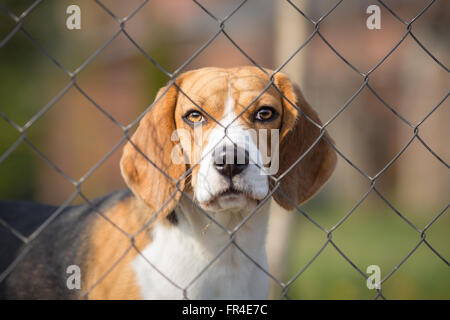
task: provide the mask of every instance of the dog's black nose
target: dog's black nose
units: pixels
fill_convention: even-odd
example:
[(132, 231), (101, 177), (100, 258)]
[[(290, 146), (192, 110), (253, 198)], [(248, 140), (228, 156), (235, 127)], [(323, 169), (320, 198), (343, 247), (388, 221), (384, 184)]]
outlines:
[(248, 166), (249, 162), (249, 156), (248, 151), (241, 148), (229, 146), (226, 148), (220, 148), (216, 149), (213, 153), (214, 165), (216, 169), (221, 175), (226, 176), (231, 178), (236, 175), (240, 173)]

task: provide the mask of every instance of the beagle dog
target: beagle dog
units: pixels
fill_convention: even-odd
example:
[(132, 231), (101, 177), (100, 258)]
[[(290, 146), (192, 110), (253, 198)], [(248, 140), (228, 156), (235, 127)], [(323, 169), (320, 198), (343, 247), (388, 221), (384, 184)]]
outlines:
[[(78, 298), (101, 299), (263, 299), (268, 297), (269, 281), (265, 244), (268, 225), (270, 196), (286, 210), (291, 210), (314, 195), (329, 178), (335, 168), (336, 154), (329, 144), (333, 142), (320, 128), (320, 119), (304, 98), (298, 87), (280, 72), (271, 76), (256, 67), (239, 67), (230, 69), (206, 68), (185, 72), (159, 91), (152, 107), (143, 117), (135, 133), (126, 143), (120, 163), (121, 173), (129, 188), (79, 206), (67, 207), (32, 241), (28, 252), (7, 272), (8, 276), (0, 283), (2, 298), (74, 299)], [(56, 207), (28, 203), (3, 201), (0, 205), (0, 218), (25, 236), (32, 234), (38, 226), (56, 211)], [(20, 252), (14, 236), (6, 229), (0, 229), (0, 275)], [(68, 288), (69, 266), (78, 266), (82, 288)]]

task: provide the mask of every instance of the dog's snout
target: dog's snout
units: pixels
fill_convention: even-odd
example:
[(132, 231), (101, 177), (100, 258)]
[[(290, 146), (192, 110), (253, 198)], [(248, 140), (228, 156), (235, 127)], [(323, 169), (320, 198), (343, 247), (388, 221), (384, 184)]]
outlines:
[(230, 178), (242, 172), (248, 166), (249, 162), (249, 156), (248, 151), (235, 146), (230, 148), (219, 148), (214, 151), (213, 154), (214, 167), (221, 175), (226, 176)]

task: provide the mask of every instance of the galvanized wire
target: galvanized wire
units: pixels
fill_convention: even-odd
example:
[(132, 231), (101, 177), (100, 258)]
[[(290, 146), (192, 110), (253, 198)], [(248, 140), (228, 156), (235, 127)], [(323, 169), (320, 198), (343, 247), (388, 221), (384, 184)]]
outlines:
[[(414, 140), (419, 141), (430, 153), (434, 157), (449, 170), (449, 165), (426, 144), (419, 133), (420, 127), (448, 98), (449, 92), (416, 124), (410, 122), (383, 99), (379, 93), (370, 85), (370, 76), (394, 52), (405, 39), (409, 37), (448, 74), (449, 69), (431, 53), (412, 31), (412, 26), (436, 1), (429, 1), (410, 22), (404, 20), (391, 8), (381, 0), (377, 0), (397, 21), (405, 26), (405, 31), (393, 48), (367, 72), (361, 71), (340, 53), (323, 35), (320, 28), (327, 18), (342, 4), (343, 0), (339, 0), (324, 14), (316, 20), (311, 18), (290, 0), (285, 0), (298, 14), (298, 19), (304, 19), (313, 26), (314, 30), (300, 46), (271, 74), (263, 68), (227, 33), (226, 28), (230, 18), (249, 1), (243, 0), (224, 18), (217, 17), (204, 5), (196, 0), (191, 1), (216, 23), (217, 29), (211, 37), (198, 48), (192, 56), (173, 72), (166, 70), (132, 38), (126, 29), (128, 22), (150, 1), (144, 0), (127, 16), (120, 18), (100, 0), (94, 0), (117, 24), (117, 31), (105, 42), (74, 71), (68, 70), (41, 45), (23, 26), (23, 21), (44, 1), (38, 0), (18, 16), (0, 4), (0, 9), (17, 24), (6, 37), (0, 41), (0, 49), (20, 31), (45, 57), (66, 74), (70, 81), (51, 101), (44, 106), (23, 126), (19, 126), (1, 111), (0, 116), (21, 135), (0, 157), (0, 165), (21, 143), (26, 143), (42, 160), (48, 164), (60, 175), (74, 186), (75, 191), (40, 227), (27, 237), (0, 218), (0, 224), (7, 229), (24, 244), (21, 252), (5, 271), (0, 274), (0, 282), (4, 280), (27, 254), (33, 241), (65, 210), (78, 195), (90, 206), (92, 210), (128, 238), (130, 243), (120, 256), (96, 282), (82, 294), (85, 298), (118, 264), (131, 249), (135, 249), (146, 262), (175, 287), (179, 289), (185, 299), (189, 299), (189, 287), (203, 275), (228, 247), (234, 246), (282, 289), (281, 298), (289, 299), (288, 292), (289, 288), (320, 255), (327, 246), (333, 247), (362, 277), (367, 279), (368, 275), (350, 259), (348, 255), (333, 241), (333, 233), (348, 219), (370, 194), (376, 194), (398, 216), (418, 234), (418, 241), (414, 246), (382, 280), (374, 298), (386, 299), (382, 286), (414, 253), (423, 244), (449, 267), (449, 262), (431, 244), (426, 238), (426, 231), (450, 208), (448, 203), (422, 230), (414, 224), (383, 195), (377, 187), (377, 181), (408, 148)], [(194, 104), (196, 103), (174, 82), (177, 78), (197, 56), (213, 43), (220, 34), (224, 35), (237, 50), (252, 64), (269, 76), (270, 80), (264, 89), (233, 121), (237, 120), (266, 91), (272, 87), (307, 119), (320, 130), (320, 134), (314, 142), (297, 160), (289, 169), (277, 178), (271, 177), (272, 190), (255, 209), (237, 226), (231, 230), (222, 225), (201, 208), (179, 188), (180, 182), (188, 177), (198, 162), (192, 166), (180, 179), (175, 180), (168, 175), (153, 162), (134, 144), (135, 148), (154, 166), (188, 198), (199, 211), (230, 236), (229, 240), (216, 255), (187, 286), (181, 286), (169, 278), (141, 253), (135, 244), (135, 237), (146, 229), (172, 199), (175, 193), (169, 199), (136, 233), (130, 234), (123, 230), (106, 216), (81, 190), (82, 184), (121, 146), (130, 139), (130, 132), (172, 86), (176, 86), (179, 91)], [(74, 180), (43, 154), (27, 137), (27, 130), (62, 98), (73, 87), (79, 92), (112, 123), (123, 131), (123, 136), (106, 155), (78, 180)], [(80, 73), (121, 34), (124, 35), (137, 50), (141, 54), (169, 79), (169, 84), (163, 94), (150, 105), (133, 121), (127, 125), (122, 124), (110, 114), (78, 85), (77, 78)], [(234, 241), (234, 236), (262, 205), (269, 200), (274, 192), (278, 192), (288, 200), (300, 215), (304, 217), (324, 234), (324, 242), (312, 258), (292, 277), (284, 282), (274, 276), (250, 256)], [(336, 152), (338, 156), (369, 182), (369, 188), (347, 213), (333, 226), (329, 229), (321, 225), (284, 193), (280, 186), (280, 181), (323, 138)], [(322, 125), (317, 124), (305, 114), (294, 102), (289, 100), (274, 83), (274, 78), (313, 38), (318, 38), (339, 58), (352, 70), (361, 77), (361, 85), (338, 110), (335, 114)], [(411, 138), (392, 159), (377, 173), (373, 176), (367, 174), (340, 151), (325, 135), (326, 129), (351, 103), (360, 93), (366, 87), (394, 116), (411, 128)], [(225, 127), (208, 114), (211, 119), (226, 130), (223, 139), (228, 138), (226, 131), (231, 124)]]

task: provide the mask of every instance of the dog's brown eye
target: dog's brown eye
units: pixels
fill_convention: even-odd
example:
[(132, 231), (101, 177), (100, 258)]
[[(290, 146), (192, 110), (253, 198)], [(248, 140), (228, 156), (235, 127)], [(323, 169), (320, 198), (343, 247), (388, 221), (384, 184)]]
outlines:
[(276, 118), (277, 114), (276, 110), (271, 107), (267, 106), (263, 106), (265, 107), (262, 107), (256, 112), (254, 117), (256, 121), (266, 122), (269, 121), (273, 120)]
[(205, 119), (203, 115), (200, 112), (196, 111), (189, 111), (183, 118), (184, 120), (190, 124), (196, 124), (204, 121)]

